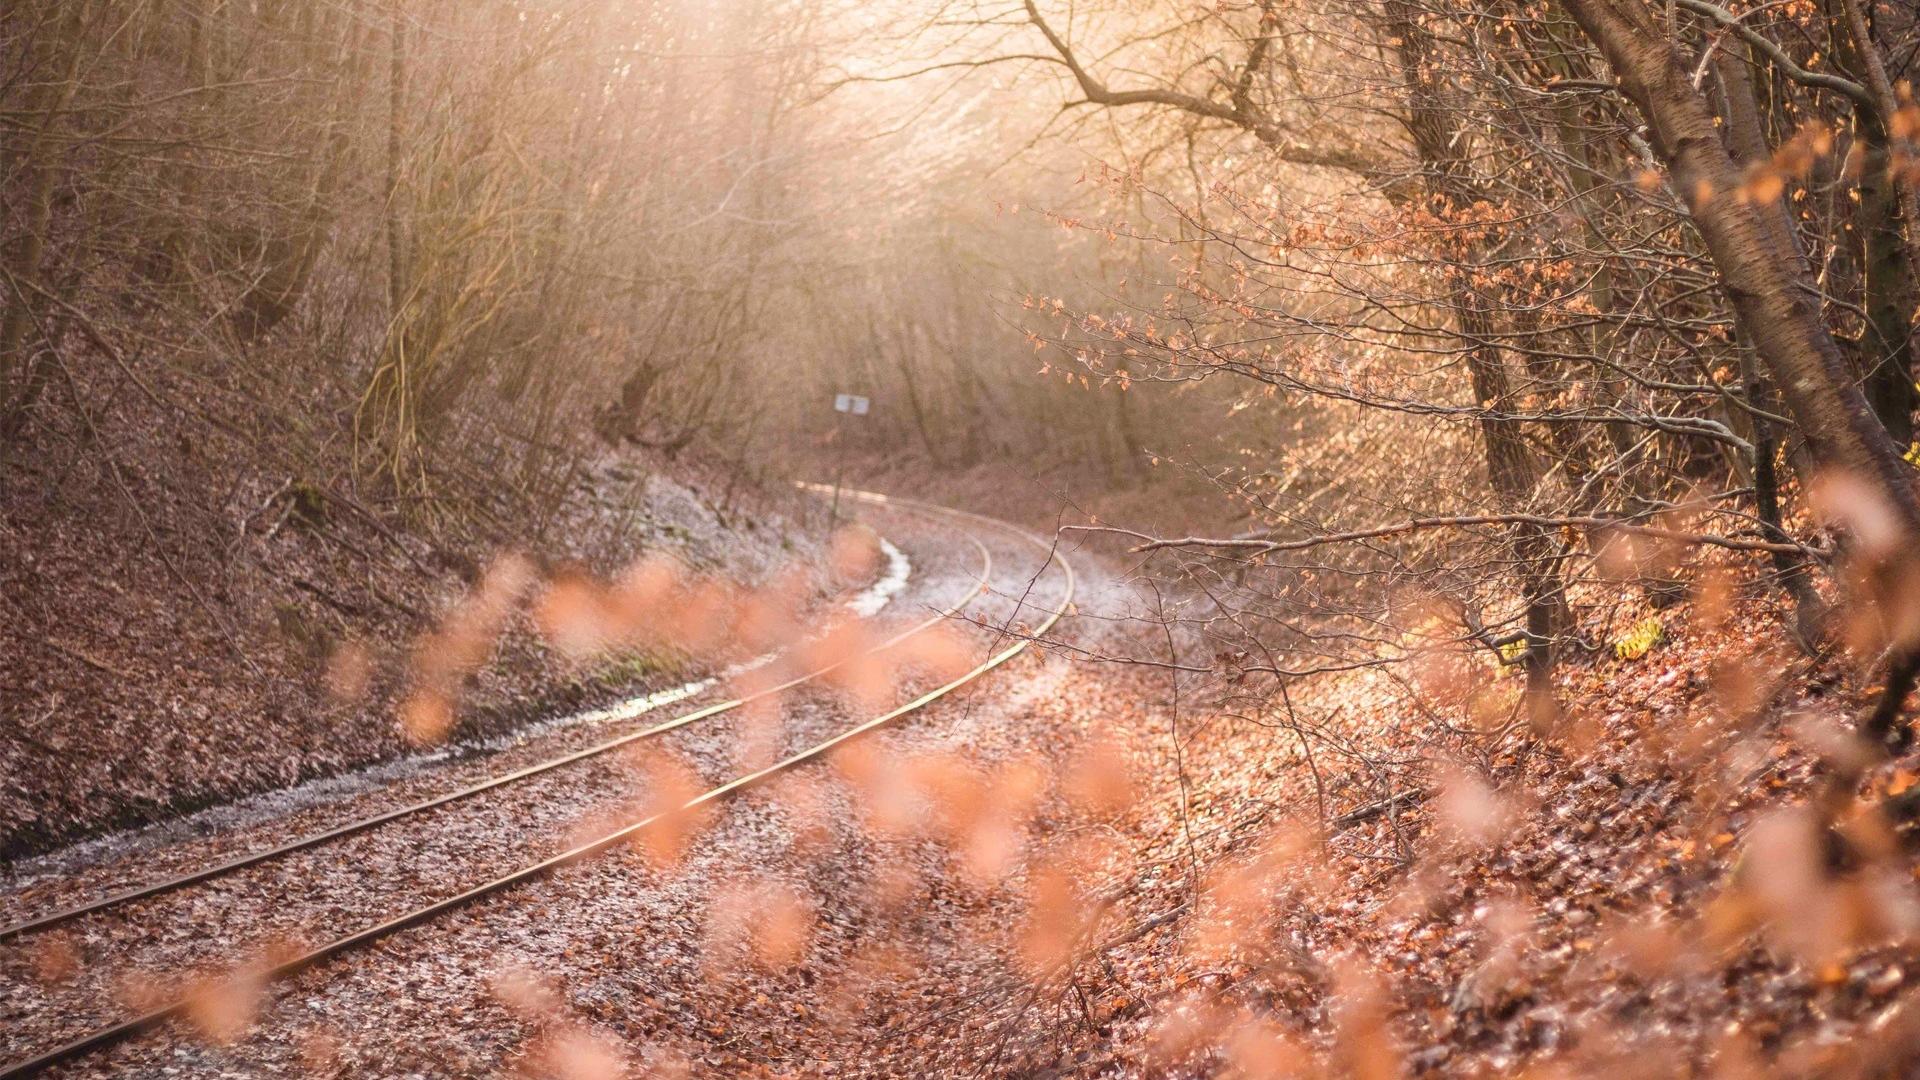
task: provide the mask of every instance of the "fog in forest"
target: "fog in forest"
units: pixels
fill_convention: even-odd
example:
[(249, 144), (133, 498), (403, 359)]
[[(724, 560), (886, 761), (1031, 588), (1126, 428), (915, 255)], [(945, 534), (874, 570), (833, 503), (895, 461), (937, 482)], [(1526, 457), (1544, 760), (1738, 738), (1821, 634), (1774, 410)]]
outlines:
[(1920, 769), (1909, 698), (1920, 673), (1920, 101), (1920, 8), (1897, 0), (12, 0), (0, 9), (0, 1009), (0, 1075), (1023, 1076), (1907, 1076), (1920, 1060)]

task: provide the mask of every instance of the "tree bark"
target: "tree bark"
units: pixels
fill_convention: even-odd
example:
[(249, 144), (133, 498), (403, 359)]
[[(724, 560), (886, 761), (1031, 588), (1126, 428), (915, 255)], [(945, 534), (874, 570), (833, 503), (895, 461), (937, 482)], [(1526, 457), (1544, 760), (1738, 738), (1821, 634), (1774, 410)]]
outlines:
[(405, 301), (405, 240), (399, 205), (399, 183), (407, 73), (407, 34), (406, 17), (400, 0), (391, 0), (389, 32), (388, 115), (385, 191), (385, 228), (389, 275), (389, 316), (396, 319)]
[[(1406, 121), (1426, 176), (1426, 189), (1438, 212), (1466, 207), (1481, 197), (1460, 151), (1461, 131), (1446, 106), (1430, 56), (1430, 35), (1408, 4), (1398, 0), (1387, 5), (1387, 26), (1398, 43), (1398, 57), (1406, 85), (1408, 115)], [(1555, 639), (1568, 622), (1563, 584), (1559, 581), (1557, 544), (1551, 532), (1536, 525), (1516, 525), (1513, 538), (1523, 597), (1528, 650), (1525, 659), (1529, 698), (1540, 708), (1551, 700), (1550, 676)], [(1465, 357), (1476, 402), (1490, 412), (1515, 412), (1509, 373), (1495, 341), (1495, 329), (1489, 303), (1477, 292), (1463, 264), (1450, 265), (1453, 314), (1465, 348)], [(1488, 482), (1502, 511), (1519, 512), (1528, 509), (1540, 480), (1539, 468), (1513, 421), (1484, 416), (1480, 424)]]
[(1828, 0), (1830, 34), (1837, 63), (1871, 90), (1875, 109), (1853, 101), (1854, 136), (1860, 156), (1855, 217), (1860, 248), (1862, 298), (1866, 316), (1860, 348), (1863, 385), (1869, 404), (1896, 443), (1904, 447), (1914, 440), (1913, 412), (1916, 402), (1910, 341), (1915, 300), (1913, 273), (1914, 248), (1902, 234), (1902, 217), (1911, 215), (1911, 192), (1904, 192), (1889, 170), (1893, 160), (1889, 123), (1899, 104), (1877, 54), (1865, 16), (1854, 0)]
[(0, 318), (0, 430), (5, 437), (0, 449), (24, 426), (24, 419), (40, 384), (33, 370), (50, 344), (33, 331), (38, 320), (35, 309), (52, 219), (53, 191), (58, 172), (53, 134), (76, 91), (81, 55), (81, 34), (91, 3), (76, 3), (52, 31), (42, 53), (51, 79), (34, 111), (38, 114), (34, 130), (19, 139), (26, 193), (17, 242), (4, 255), (5, 282), (0, 282), (0, 298), (5, 301), (4, 316)]
[(1564, 0), (1566, 7), (1615, 70), (1623, 90), (1647, 120), (1654, 147), (1672, 173), (1738, 317), (1793, 414), (1818, 464), (1840, 469), (1871, 485), (1885, 500), (1909, 535), (1920, 535), (1920, 505), (1911, 486), (1911, 472), (1852, 379), (1846, 359), (1822, 321), (1804, 264), (1790, 235), (1784, 235), (1778, 210), (1735, 197), (1742, 180), (1705, 98), (1692, 86), (1685, 62), (1641, 0)]
[(1913, 487), (1913, 473), (1854, 381), (1845, 358), (1823, 322), (1803, 261), (1778, 205), (1735, 197), (1742, 180), (1706, 99), (1690, 80), (1687, 64), (1642, 0), (1562, 0), (1566, 8), (1613, 67), (1622, 88), (1647, 121), (1653, 146), (1671, 171), (1743, 329), (1785, 400), (1817, 467), (1845, 474), (1883, 505), (1865, 512), (1886, 518), (1895, 534), (1865, 554), (1855, 598), (1863, 609), (1902, 617), (1882, 620), (1893, 629), (1887, 682), (1880, 704), (1864, 721), (1861, 732), (1870, 740), (1904, 747), (1912, 731), (1896, 721), (1920, 665), (1920, 644), (1911, 614), (1880, 609), (1909, 600), (1920, 538), (1920, 504)]

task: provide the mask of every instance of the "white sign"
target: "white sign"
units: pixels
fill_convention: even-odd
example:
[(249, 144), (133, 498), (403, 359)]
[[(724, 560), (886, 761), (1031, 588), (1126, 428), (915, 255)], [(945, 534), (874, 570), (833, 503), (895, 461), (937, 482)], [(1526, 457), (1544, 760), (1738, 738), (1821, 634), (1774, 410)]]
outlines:
[(868, 415), (870, 402), (868, 397), (848, 394), (837, 394), (835, 398), (835, 411), (860, 416)]

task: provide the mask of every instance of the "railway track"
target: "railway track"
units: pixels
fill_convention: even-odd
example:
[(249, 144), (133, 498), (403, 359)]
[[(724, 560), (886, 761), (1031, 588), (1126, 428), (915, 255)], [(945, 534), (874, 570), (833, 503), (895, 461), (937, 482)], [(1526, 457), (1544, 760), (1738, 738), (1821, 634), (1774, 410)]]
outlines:
[[(302, 850), (307, 850), (468, 799), (512, 783), (601, 756), (694, 723), (737, 710), (756, 701), (785, 692), (824, 676), (854, 659), (850, 657), (741, 697), (717, 702), (636, 731), (489, 778), (454, 791), (375, 814), (186, 873), (168, 877), (0, 927), (0, 943), (144, 899), (158, 897)], [(992, 572), (992, 556), (985, 546), (968, 536), (982, 562), (975, 586), (951, 605), (873, 647), (872, 653), (890, 649), (959, 613), (986, 589)]]
[[(1063, 581), (1060, 603), (1046, 611), (1037, 626), (962, 675), (876, 717), (872, 717), (763, 768), (738, 775), (672, 808), (631, 822), (594, 839), (443, 898), (390, 917), (291, 956), (250, 976), (272, 982), (500, 892), (624, 844), (665, 820), (723, 800), (827, 754), (840, 745), (888, 725), (964, 687), (1026, 651), (1032, 639), (1047, 632), (1071, 608), (1075, 585), (1073, 570), (1050, 544), (1004, 523), (970, 513), (867, 492), (849, 492), (842, 497), (1001, 529), (1042, 548), (1047, 558), (1026, 586), (1029, 592), (1049, 567), (1057, 567)], [(449, 793), (355, 821), (209, 867), (21, 922), (0, 931), (0, 941), (59, 925), (127, 903), (176, 891), (297, 851), (316, 847), (587, 759), (740, 708), (758, 699), (806, 684), (851, 661), (849, 657), (754, 694), (714, 704), (605, 742), (517, 769)], [(26, 1058), (0, 1067), (0, 1079), (32, 1075), (155, 1028), (189, 1011), (192, 1001), (184, 997), (92, 1031)], [(975, 586), (956, 603), (873, 647), (868, 653), (886, 650), (958, 613), (991, 587), (992, 556), (984, 544), (968, 535), (983, 561)], [(1022, 594), (1007, 625), (1029, 600)]]

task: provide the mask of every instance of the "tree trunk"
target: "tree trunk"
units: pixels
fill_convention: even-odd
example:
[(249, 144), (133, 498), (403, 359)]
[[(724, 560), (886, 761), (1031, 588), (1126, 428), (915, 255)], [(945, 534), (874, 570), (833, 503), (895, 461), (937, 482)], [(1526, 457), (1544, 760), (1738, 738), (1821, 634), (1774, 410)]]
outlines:
[[(906, 394), (911, 418), (929, 461), (936, 469), (944, 466), (937, 442), (932, 433), (916, 372), (917, 363), (913, 327), (909, 324), (903, 324), (898, 340), (899, 350), (897, 362)], [(872, 339), (876, 354), (884, 348), (876, 326)]]
[(1870, 406), (1897, 444), (1904, 447), (1914, 441), (1913, 411), (1916, 401), (1910, 340), (1915, 299), (1912, 262), (1915, 252), (1902, 233), (1903, 192), (1889, 170), (1893, 159), (1888, 122), (1899, 106), (1878, 58), (1864, 14), (1853, 0), (1828, 0), (1830, 36), (1837, 63), (1858, 81), (1871, 88), (1879, 105), (1872, 108), (1853, 102), (1853, 125), (1860, 167), (1854, 216), (1860, 248), (1862, 299), (1866, 317), (1860, 348), (1863, 386)]
[(389, 33), (388, 118), (385, 188), (385, 230), (389, 275), (389, 318), (397, 318), (405, 300), (405, 242), (399, 204), (400, 171), (407, 74), (406, 56), (407, 26), (401, 0), (391, 0)]
[[(1430, 33), (1406, 3), (1397, 0), (1387, 6), (1389, 31), (1398, 41), (1398, 57), (1406, 84), (1409, 129), (1426, 175), (1426, 189), (1437, 213), (1469, 205), (1480, 196), (1461, 153), (1461, 130), (1446, 106), (1430, 56)], [(1528, 650), (1525, 659), (1529, 697), (1537, 711), (1551, 701), (1550, 677), (1555, 639), (1568, 623), (1564, 592), (1558, 571), (1559, 547), (1552, 533), (1536, 525), (1515, 526), (1513, 540), (1521, 583)], [(1466, 266), (1457, 261), (1449, 267), (1453, 314), (1462, 341), (1475, 401), (1488, 413), (1513, 411), (1513, 395), (1505, 363), (1496, 342), (1490, 304), (1476, 292)], [(1489, 484), (1502, 511), (1525, 511), (1534, 497), (1541, 473), (1515, 422), (1486, 415), (1479, 420)]]
[[(1870, 609), (1883, 601), (1903, 604), (1920, 539), (1920, 505), (1912, 485), (1914, 475), (1854, 382), (1845, 358), (1824, 324), (1804, 264), (1777, 204), (1761, 205), (1735, 197), (1742, 180), (1707, 101), (1690, 80), (1688, 66), (1642, 0), (1563, 0), (1567, 9), (1613, 67), (1623, 90), (1647, 120), (1654, 147), (1671, 171), (1743, 329), (1788, 405), (1818, 468), (1840, 471), (1881, 503), (1894, 534), (1870, 554), (1858, 600)], [(1892, 658), (1883, 702), (1864, 727), (1867, 737), (1905, 743), (1910, 734), (1893, 721), (1912, 683), (1920, 646), (1911, 617), (1893, 625)]]
[[(1752, 417), (1752, 453), (1751, 468), (1757, 513), (1765, 540), (1775, 543), (1790, 542), (1782, 526), (1777, 467), (1778, 444), (1771, 420), (1757, 410)], [(1825, 607), (1814, 588), (1806, 559), (1777, 550), (1769, 554), (1780, 584), (1794, 600), (1796, 621), (1794, 628), (1802, 650), (1813, 653)], [(1760, 411), (1769, 408), (1772, 396), (1750, 346), (1742, 342), (1739, 354), (1747, 399)]]
[(1647, 119), (1655, 148), (1670, 168), (1740, 320), (1790, 408), (1819, 464), (1847, 471), (1880, 493), (1906, 528), (1920, 534), (1920, 508), (1910, 484), (1910, 472), (1852, 380), (1846, 360), (1823, 323), (1792, 236), (1781, 236), (1778, 212), (1734, 197), (1742, 181), (1705, 99), (1692, 85), (1684, 62), (1640, 0), (1565, 0), (1568, 9), (1616, 70), (1623, 89)]
[(1866, 137), (1857, 212), (1862, 249), (1862, 290), (1867, 319), (1861, 343), (1864, 388), (1869, 404), (1891, 438), (1904, 447), (1914, 441), (1913, 411), (1915, 406), (1912, 354), (1909, 340), (1914, 299), (1913, 285), (1898, 222), (1899, 204), (1888, 168), (1890, 156), (1884, 137)]
[(32, 112), (37, 114), (34, 129), (11, 141), (21, 162), (15, 167), (12, 152), (0, 160), (0, 174), (18, 168), (25, 177), (25, 197), (18, 224), (20, 235), (11, 249), (1, 254), (7, 279), (0, 287), (0, 300), (4, 300), (4, 316), (0, 318), (0, 450), (10, 443), (23, 427), (34, 396), (44, 381), (35, 371), (50, 343), (36, 329), (43, 264), (51, 227), (54, 186), (59, 170), (54, 160), (59, 152), (53, 135), (76, 91), (82, 50), (81, 37), (91, 3), (73, 3), (43, 47), (48, 69), (58, 80), (44, 88)]

